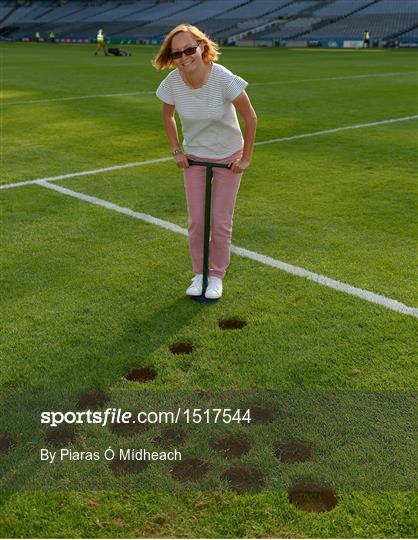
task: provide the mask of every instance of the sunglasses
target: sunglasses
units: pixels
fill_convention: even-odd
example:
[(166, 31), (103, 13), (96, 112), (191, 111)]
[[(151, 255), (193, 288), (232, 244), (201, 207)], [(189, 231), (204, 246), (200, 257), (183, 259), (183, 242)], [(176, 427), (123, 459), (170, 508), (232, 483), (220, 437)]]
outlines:
[(173, 52), (170, 54), (171, 58), (176, 59), (180, 59), (184, 53), (186, 56), (190, 56), (194, 54), (195, 54), (196, 50), (197, 50), (198, 46), (194, 46), (196, 47), (189, 47), (182, 51), (177, 51)]

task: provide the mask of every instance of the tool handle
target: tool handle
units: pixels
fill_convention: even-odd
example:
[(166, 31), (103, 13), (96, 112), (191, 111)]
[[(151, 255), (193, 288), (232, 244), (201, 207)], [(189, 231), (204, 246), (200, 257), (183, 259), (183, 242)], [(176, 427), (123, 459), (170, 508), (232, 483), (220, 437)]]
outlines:
[(212, 167), (227, 168), (231, 168), (232, 164), (219, 163), (213, 162), (207, 162), (199, 161), (188, 159), (188, 162), (190, 166), (199, 166)]

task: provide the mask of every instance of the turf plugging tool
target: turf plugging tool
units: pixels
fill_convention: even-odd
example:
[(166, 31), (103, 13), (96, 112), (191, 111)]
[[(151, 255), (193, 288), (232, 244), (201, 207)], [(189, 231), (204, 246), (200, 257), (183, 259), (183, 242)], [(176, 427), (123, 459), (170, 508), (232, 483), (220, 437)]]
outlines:
[(209, 303), (216, 302), (216, 299), (209, 299), (205, 297), (205, 294), (208, 283), (209, 263), (209, 249), (210, 231), (211, 209), (212, 185), (212, 180), (213, 176), (212, 171), (213, 167), (230, 168), (231, 164), (201, 161), (197, 161), (188, 159), (189, 166), (202, 166), (206, 167), (205, 201), (204, 231), (203, 254), (203, 267), (202, 294), (199, 296), (191, 296), (192, 299), (201, 303)]

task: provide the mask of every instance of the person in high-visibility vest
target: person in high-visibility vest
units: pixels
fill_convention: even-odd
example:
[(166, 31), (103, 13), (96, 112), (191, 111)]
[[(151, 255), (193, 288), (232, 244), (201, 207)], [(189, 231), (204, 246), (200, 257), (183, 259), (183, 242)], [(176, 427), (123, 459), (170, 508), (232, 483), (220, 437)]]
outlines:
[(103, 29), (99, 29), (97, 35), (96, 39), (97, 45), (95, 52), (95, 56), (96, 54), (97, 56), (99, 51), (103, 51), (106, 56), (109, 55), (107, 50), (106, 41), (106, 37)]
[(41, 34), (38, 30), (35, 34), (35, 39), (38, 43), (39, 42), (41, 38)]
[(369, 48), (370, 46), (370, 32), (367, 30), (365, 30), (363, 37), (363, 48)]
[(54, 43), (55, 41), (55, 35), (53, 31), (50, 31), (49, 34), (49, 39), (50, 43)]

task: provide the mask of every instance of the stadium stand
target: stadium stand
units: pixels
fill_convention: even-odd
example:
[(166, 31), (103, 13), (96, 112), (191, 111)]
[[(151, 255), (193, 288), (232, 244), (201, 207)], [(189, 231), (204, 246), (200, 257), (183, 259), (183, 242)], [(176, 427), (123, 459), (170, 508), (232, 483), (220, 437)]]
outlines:
[(293, 3), (288, 0), (260, 0), (257, 2), (247, 2), (228, 12), (223, 15), (222, 19), (205, 21), (206, 28), (218, 39), (226, 38), (232, 34), (242, 32), (242, 31), (270, 21), (277, 16), (277, 12), (285, 6)]
[(314, 9), (313, 16), (325, 18), (328, 17), (332, 18), (341, 17), (345, 16), (361, 9), (370, 4), (372, 0), (339, 0), (315, 10)]
[(361, 13), (368, 14), (404, 14), (413, 13), (418, 14), (418, 2), (415, 0), (380, 0), (380, 2), (375, 3), (365, 8)]
[(33, 39), (36, 31), (44, 34), (53, 30), (58, 39), (73, 39), (94, 40), (98, 27), (104, 27), (106, 35), (116, 39), (128, 38), (138, 42), (159, 43), (170, 29), (177, 24), (187, 22), (197, 25), (221, 43), (234, 42), (249, 35), (255, 44), (269, 45), (286, 44), (286, 40), (298, 40), (302, 43), (311, 40), (341, 39), (361, 40), (365, 29), (370, 30), (373, 40), (402, 39), (416, 39), (418, 31), (418, 0), (18, 0), (0, 0), (0, 35), (9, 39)]
[(407, 32), (405, 32), (401, 33), (398, 37), (401, 39), (406, 38), (415, 38), (418, 42), (418, 25), (414, 28), (412, 29)]
[(301, 14), (310, 15), (312, 11), (312, 9), (318, 5), (318, 1), (308, 0), (303, 0), (285, 7), (277, 13), (281, 16), (282, 20), (276, 24), (268, 26), (269, 28), (256, 34), (257, 39), (265, 43), (272, 40), (274, 43), (278, 44), (280, 39), (282, 39), (311, 30), (313, 24), (317, 23), (320, 19), (310, 16), (301, 16)]
[[(362, 39), (364, 30), (368, 29), (372, 36), (373, 40), (380, 40), (388, 39), (408, 30), (412, 27), (418, 24), (418, 3), (414, 0), (377, 0), (370, 2), (361, 9), (358, 9), (353, 13), (304, 35), (304, 39), (346, 39), (357, 40)], [(342, 3), (343, 0), (340, 0), (335, 3)]]

